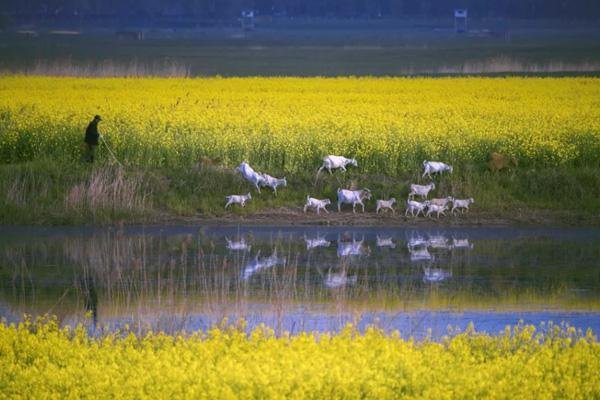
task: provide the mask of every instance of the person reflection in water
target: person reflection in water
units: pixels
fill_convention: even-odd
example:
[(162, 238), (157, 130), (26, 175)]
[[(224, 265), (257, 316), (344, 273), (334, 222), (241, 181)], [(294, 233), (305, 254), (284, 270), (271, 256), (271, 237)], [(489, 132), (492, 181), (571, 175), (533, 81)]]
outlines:
[(88, 276), (83, 280), (82, 285), (82, 290), (84, 298), (84, 305), (86, 312), (91, 312), (92, 316), (92, 320), (94, 329), (96, 329), (98, 313), (98, 300), (97, 293), (95, 287), (94, 279)]

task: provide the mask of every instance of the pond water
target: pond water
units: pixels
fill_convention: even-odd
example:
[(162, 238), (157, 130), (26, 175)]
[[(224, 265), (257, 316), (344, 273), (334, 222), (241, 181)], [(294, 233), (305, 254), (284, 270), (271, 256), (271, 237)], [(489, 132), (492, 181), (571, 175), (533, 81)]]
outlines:
[(361, 329), (374, 324), (387, 331), (399, 330), (403, 336), (438, 338), (448, 333), (463, 330), (472, 322), (478, 331), (496, 333), (521, 321), (543, 327), (552, 322), (600, 332), (600, 229), (497, 228), (423, 229), (390, 228), (242, 226), (238, 227), (199, 226), (191, 227), (65, 228), (0, 228), (0, 317), (12, 322), (22, 319), (24, 314), (55, 314), (65, 324), (85, 323), (93, 331), (127, 328), (139, 333), (152, 329), (170, 332), (206, 329), (227, 319), (231, 324), (243, 317), (249, 330), (262, 322), (275, 329), (276, 333), (308, 331), (337, 331), (350, 322)]

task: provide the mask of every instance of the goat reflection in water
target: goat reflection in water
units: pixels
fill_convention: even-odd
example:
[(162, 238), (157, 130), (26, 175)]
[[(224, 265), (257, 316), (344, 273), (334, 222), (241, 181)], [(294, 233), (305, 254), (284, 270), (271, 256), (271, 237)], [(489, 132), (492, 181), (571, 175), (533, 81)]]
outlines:
[(459, 248), (462, 249), (472, 249), (474, 248), (474, 244), (470, 242), (468, 238), (463, 239), (459, 239), (453, 238), (452, 241), (452, 247), (455, 249)]
[(427, 247), (409, 247), (409, 249), (410, 261), (413, 262), (431, 261), (433, 260), (433, 256), (430, 253)]
[(285, 265), (287, 259), (277, 256), (277, 251), (274, 249), (272, 255), (268, 257), (259, 258), (260, 250), (256, 255), (254, 259), (245, 265), (242, 275), (243, 280), (248, 280), (251, 276), (260, 271), (278, 265)]
[(228, 237), (224, 237), (227, 243), (226, 247), (230, 250), (237, 251), (250, 251), (251, 247), (251, 245), (247, 244), (244, 238), (243, 237), (238, 241), (233, 241), (228, 238)]
[(394, 248), (397, 246), (396, 245), (391, 237), (385, 237), (381, 238), (378, 234), (376, 237), (376, 246), (380, 248), (385, 247)]
[(427, 242), (427, 247), (429, 247), (435, 249), (440, 249), (451, 250), (453, 246), (452, 247), (452, 243), (450, 243), (450, 239), (443, 235), (433, 235), (428, 237)]
[(364, 237), (359, 241), (355, 240), (354, 235), (352, 237), (352, 241), (348, 241), (342, 240), (342, 238), (338, 236), (338, 244), (337, 253), (338, 257), (361, 256), (370, 254), (370, 247), (364, 245)]
[(326, 238), (319, 235), (318, 234), (316, 238), (308, 238), (304, 235), (304, 239), (306, 246), (306, 250), (309, 250), (320, 247), (329, 247), (331, 243), (330, 241), (326, 240)]
[(357, 280), (357, 275), (348, 276), (347, 272), (347, 268), (344, 264), (341, 268), (339, 272), (333, 272), (333, 267), (330, 266), (328, 269), (327, 274), (324, 274), (320, 267), (317, 267), (317, 270), (323, 279), (324, 286), (330, 289), (334, 289), (341, 288), (347, 286), (356, 284)]
[(446, 271), (440, 268), (427, 267), (423, 267), (423, 282), (431, 282), (429, 283), (441, 282), (448, 279), (453, 276), (451, 271)]

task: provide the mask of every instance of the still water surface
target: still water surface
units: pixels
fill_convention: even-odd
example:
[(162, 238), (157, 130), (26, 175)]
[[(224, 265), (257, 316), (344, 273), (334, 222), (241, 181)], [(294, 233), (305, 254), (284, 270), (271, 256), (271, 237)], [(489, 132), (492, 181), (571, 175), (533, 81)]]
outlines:
[(262, 322), (279, 332), (337, 331), (350, 322), (362, 329), (372, 323), (388, 331), (398, 330), (405, 336), (438, 338), (452, 330), (464, 330), (471, 321), (478, 330), (495, 333), (521, 321), (544, 327), (550, 320), (600, 332), (600, 229), (544, 229), (486, 228), (432, 229), (330, 227), (204, 227), (58, 228), (0, 228), (0, 317), (15, 322), (25, 314), (55, 313), (64, 324), (86, 323), (92, 331), (121, 328), (126, 325), (138, 333), (152, 328), (170, 332), (206, 329), (228, 317), (228, 322), (245, 318), (250, 329)]

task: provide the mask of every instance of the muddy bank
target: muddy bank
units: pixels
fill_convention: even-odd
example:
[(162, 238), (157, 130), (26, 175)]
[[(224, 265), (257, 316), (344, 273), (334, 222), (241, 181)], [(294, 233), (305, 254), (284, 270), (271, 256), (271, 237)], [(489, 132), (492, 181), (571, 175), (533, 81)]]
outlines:
[(384, 212), (378, 214), (371, 212), (358, 212), (354, 214), (350, 211), (323, 213), (319, 215), (313, 212), (304, 213), (299, 209), (282, 207), (273, 209), (265, 209), (249, 214), (238, 214), (234, 213), (217, 217), (200, 215), (192, 217), (180, 217), (168, 215), (163, 215), (148, 222), (152, 223), (173, 225), (177, 224), (246, 225), (293, 225), (372, 226), (409, 226), (422, 227), (445, 226), (584, 226), (594, 227), (600, 226), (600, 212), (596, 214), (576, 214), (572, 212), (560, 212), (540, 210), (518, 210), (513, 213), (497, 213), (472, 211), (468, 213), (437, 218), (415, 217), (405, 217), (403, 211), (394, 213)]

